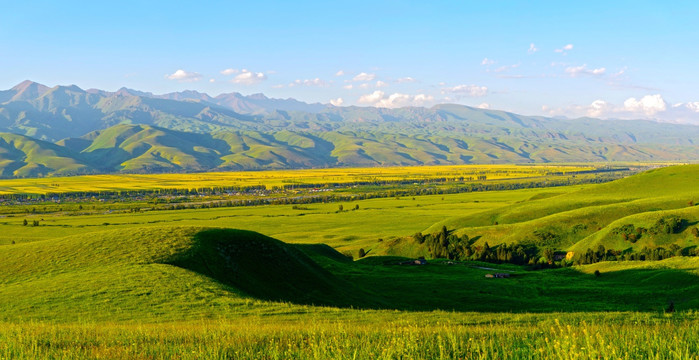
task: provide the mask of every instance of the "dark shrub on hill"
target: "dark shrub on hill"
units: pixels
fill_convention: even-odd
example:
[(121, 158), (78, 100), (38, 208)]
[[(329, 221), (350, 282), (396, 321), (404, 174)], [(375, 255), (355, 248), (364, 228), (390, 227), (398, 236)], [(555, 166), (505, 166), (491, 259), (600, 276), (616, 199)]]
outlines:
[(534, 230), (533, 234), (537, 240), (537, 244), (549, 245), (553, 245), (557, 244), (560, 240), (560, 235), (549, 229), (545, 229), (543, 230)]
[(682, 228), (683, 220), (679, 217), (675, 215), (671, 215), (659, 219), (650, 229), (651, 233), (658, 234), (670, 234), (677, 233)]
[(422, 233), (418, 232), (413, 235), (413, 239), (416, 243), (421, 244), (423, 244), (425, 241), (425, 237)]
[(620, 235), (624, 240), (634, 243), (640, 238), (642, 232), (641, 229), (643, 228), (635, 228), (633, 224), (625, 224), (612, 230), (612, 234)]

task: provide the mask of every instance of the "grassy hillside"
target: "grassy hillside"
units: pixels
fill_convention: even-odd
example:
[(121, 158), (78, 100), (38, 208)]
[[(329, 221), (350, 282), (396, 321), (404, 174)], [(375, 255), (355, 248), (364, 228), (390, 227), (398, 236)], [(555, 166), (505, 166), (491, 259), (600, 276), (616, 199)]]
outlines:
[(262, 303), (256, 299), (289, 301), (300, 304), (320, 304), (340, 306), (371, 305), (374, 300), (363, 297), (362, 292), (319, 266), (302, 252), (278, 241), (252, 232), (188, 227), (157, 227), (115, 231), (97, 232), (89, 234), (0, 247), (0, 285), (3, 289), (0, 300), (3, 304), (3, 318), (110, 319), (180, 318), (186, 314), (186, 318), (214, 317), (234, 314), (250, 305), (263, 304), (250, 310), (254, 312), (276, 307), (271, 303)]
[[(436, 233), (444, 226), (460, 235), (466, 234), (481, 244), (521, 243), (553, 248), (559, 250), (582, 251), (602, 245), (609, 249), (626, 250), (677, 244), (683, 248), (693, 248), (699, 241), (692, 233), (692, 227), (697, 225), (699, 218), (699, 190), (693, 185), (699, 178), (699, 164), (656, 169), (615, 181), (560, 194), (554, 192), (537, 194), (527, 201), (466, 216), (450, 217), (431, 226), (423, 233)], [(619, 228), (628, 224), (651, 231), (642, 237), (642, 241), (635, 242), (622, 240)], [(663, 221), (675, 215), (681, 221), (677, 228), (668, 233), (660, 233), (652, 230), (656, 223)]]
[(2, 177), (31, 177), (44, 176), (49, 174), (56, 175), (70, 175), (91, 172), (90, 166), (76, 156), (70, 150), (54, 144), (24, 136), (4, 133), (0, 135), (0, 169)]
[[(657, 311), (673, 300), (682, 309), (699, 308), (699, 287), (696, 282), (699, 259), (672, 259), (651, 264), (630, 262), (615, 266), (599, 264), (574, 269), (562, 269), (533, 272), (517, 266), (464, 263), (435, 262), (424, 266), (389, 265), (401, 259), (375, 257), (353, 262), (326, 246), (292, 246), (258, 234), (244, 231), (187, 227), (153, 227), (98, 232), (77, 236), (0, 247), (0, 306), (3, 320), (40, 319), (69, 321), (78, 320), (149, 320), (217, 318), (290, 311), (306, 311), (303, 304), (330, 305), (336, 307), (385, 308), (411, 310), (444, 310), (506, 312), (577, 311)], [(493, 271), (514, 273), (514, 278), (501, 280), (485, 279), (484, 274)], [(603, 277), (591, 276), (592, 269), (601, 269)], [(655, 268), (652, 279), (647, 276), (649, 267)], [(280, 300), (300, 305), (285, 305), (275, 302)]]

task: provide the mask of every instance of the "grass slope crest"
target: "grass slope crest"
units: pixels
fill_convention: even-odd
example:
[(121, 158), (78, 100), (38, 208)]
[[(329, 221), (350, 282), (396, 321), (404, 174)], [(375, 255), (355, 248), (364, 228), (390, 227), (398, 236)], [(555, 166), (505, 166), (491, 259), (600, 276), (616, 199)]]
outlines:
[(349, 306), (353, 304), (370, 305), (373, 301), (363, 298), (364, 293), (342, 279), (338, 278), (317, 264), (308, 254), (334, 262), (348, 260), (327, 246), (306, 247), (303, 251), (296, 247), (251, 231), (190, 227), (152, 227), (89, 233), (85, 235), (0, 247), (0, 285), (4, 289), (0, 298), (5, 304), (14, 304), (2, 317), (42, 315), (54, 313), (53, 306), (66, 306), (63, 316), (75, 320), (88, 313), (94, 316), (117, 319), (149, 309), (167, 308), (168, 313), (175, 315), (205, 299), (212, 301), (220, 297), (230, 306), (265, 300), (321, 305)]
[[(469, 245), (480, 248), (487, 244), (495, 249), (501, 244), (538, 247), (539, 251), (546, 249), (583, 254), (589, 249), (596, 250), (601, 247), (627, 253), (645, 250), (649, 252), (661, 248), (678, 254), (693, 251), (699, 246), (699, 239), (696, 228), (699, 224), (699, 190), (695, 185), (699, 179), (699, 165), (683, 165), (656, 169), (611, 182), (564, 194), (539, 194), (525, 201), (506, 207), (489, 210), (467, 216), (455, 216), (436, 223), (421, 233), (438, 238), (447, 228), (445, 235), (452, 235), (454, 245), (443, 239), (446, 248), (458, 247), (461, 241), (468, 241)], [(418, 235), (379, 245), (375, 252), (395, 255), (437, 257), (443, 257), (443, 251), (436, 252)]]

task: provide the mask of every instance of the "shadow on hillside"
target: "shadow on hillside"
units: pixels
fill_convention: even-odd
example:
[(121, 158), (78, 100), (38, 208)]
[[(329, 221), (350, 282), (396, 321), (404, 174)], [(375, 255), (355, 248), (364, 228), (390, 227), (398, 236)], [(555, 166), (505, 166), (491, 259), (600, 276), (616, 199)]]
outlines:
[[(321, 266), (296, 247), (251, 231), (224, 229), (214, 229), (200, 232), (195, 237), (195, 245), (169, 262), (170, 264), (200, 273), (230, 287), (235, 292), (240, 292), (259, 299), (297, 303), (346, 307), (356, 306), (365, 307), (377, 306), (376, 297), (368, 296), (343, 279), (339, 278)], [(325, 245), (312, 245), (307, 248), (334, 263), (346, 262), (347, 258)]]
[[(371, 261), (353, 261), (326, 245), (292, 245), (249, 231), (218, 229), (202, 231), (196, 235), (196, 246), (169, 262), (174, 265), (191, 270), (212, 278), (229, 287), (231, 291), (264, 300), (281, 301), (294, 303), (370, 309), (390, 309), (420, 311), (444, 310), (449, 311), (512, 312), (663, 311), (671, 301), (677, 310), (699, 309), (699, 280), (696, 275), (687, 271), (674, 269), (638, 269), (604, 272), (597, 276), (570, 268), (530, 271), (523, 267), (493, 264), (491, 268), (471, 266), (467, 263), (430, 262), (426, 265), (387, 265), (382, 257), (370, 257)], [(505, 272), (512, 274), (510, 278), (497, 279), (485, 278), (486, 273)]]

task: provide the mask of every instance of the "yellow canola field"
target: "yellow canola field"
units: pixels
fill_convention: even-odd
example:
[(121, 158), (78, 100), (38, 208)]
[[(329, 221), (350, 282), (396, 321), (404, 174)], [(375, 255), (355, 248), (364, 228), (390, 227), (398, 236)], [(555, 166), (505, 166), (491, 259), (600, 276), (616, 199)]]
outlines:
[(487, 180), (495, 180), (536, 177), (554, 174), (563, 174), (580, 171), (595, 170), (594, 166), (574, 165), (452, 165), (446, 166), (379, 167), (369, 168), (342, 168), (320, 169), (253, 171), (194, 173), (148, 174), (90, 175), (81, 176), (20, 179), (0, 179), (0, 194), (36, 194), (136, 190), (175, 189), (186, 189), (241, 186), (264, 186), (268, 189), (295, 184), (336, 184), (379, 181), (387, 181), (426, 180), (444, 178), (451, 180), (477, 180), (484, 175)]

